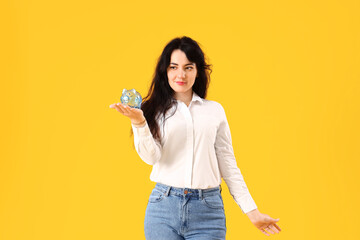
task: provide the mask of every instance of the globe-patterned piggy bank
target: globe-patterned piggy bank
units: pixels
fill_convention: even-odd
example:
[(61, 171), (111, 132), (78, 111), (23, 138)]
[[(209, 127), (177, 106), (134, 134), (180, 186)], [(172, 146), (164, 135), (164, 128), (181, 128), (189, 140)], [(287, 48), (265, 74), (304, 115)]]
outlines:
[(137, 108), (139, 109), (141, 108), (142, 98), (140, 94), (134, 89), (129, 90), (123, 89), (121, 98), (120, 99), (122, 104), (126, 105), (133, 108)]

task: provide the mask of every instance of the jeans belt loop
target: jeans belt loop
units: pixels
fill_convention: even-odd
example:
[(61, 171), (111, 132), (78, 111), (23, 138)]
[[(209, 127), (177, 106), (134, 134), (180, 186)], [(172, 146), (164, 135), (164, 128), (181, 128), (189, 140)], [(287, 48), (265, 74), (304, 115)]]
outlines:
[(201, 201), (203, 198), (203, 190), (201, 189), (199, 189), (199, 195)]
[(165, 193), (165, 196), (168, 196), (170, 192), (171, 188), (171, 186), (168, 186), (168, 187)]
[(220, 194), (222, 192), (222, 188), (220, 184)]

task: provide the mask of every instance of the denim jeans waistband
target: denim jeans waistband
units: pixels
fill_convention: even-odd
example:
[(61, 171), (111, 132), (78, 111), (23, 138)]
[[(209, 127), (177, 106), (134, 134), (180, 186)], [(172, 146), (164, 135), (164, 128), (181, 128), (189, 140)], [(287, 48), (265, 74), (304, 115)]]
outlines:
[(181, 196), (190, 195), (194, 197), (198, 197), (201, 198), (212, 195), (221, 194), (221, 186), (216, 187), (207, 189), (201, 189), (183, 188), (179, 188), (171, 186), (166, 185), (161, 183), (156, 183), (155, 188), (156, 189), (162, 192), (167, 196), (170, 194)]

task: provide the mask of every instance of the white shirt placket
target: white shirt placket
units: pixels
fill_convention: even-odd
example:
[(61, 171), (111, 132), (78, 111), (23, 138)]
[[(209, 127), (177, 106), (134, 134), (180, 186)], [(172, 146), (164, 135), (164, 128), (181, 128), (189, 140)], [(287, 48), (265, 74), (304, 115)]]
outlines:
[(192, 188), (192, 176), (193, 168), (194, 148), (194, 129), (192, 117), (190, 111), (190, 110), (186, 105), (185, 103), (181, 103), (181, 111), (185, 118), (186, 124), (186, 144), (185, 142), (186, 153), (185, 162), (186, 160), (185, 167), (186, 165), (185, 170), (184, 178), (185, 186), (188, 188)]

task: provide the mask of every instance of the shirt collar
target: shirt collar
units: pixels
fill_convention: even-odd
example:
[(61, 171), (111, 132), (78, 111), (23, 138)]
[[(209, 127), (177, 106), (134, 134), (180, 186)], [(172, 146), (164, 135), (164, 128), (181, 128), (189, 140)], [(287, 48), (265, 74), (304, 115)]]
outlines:
[(193, 93), (192, 100), (190, 101), (195, 101), (193, 102), (198, 101), (202, 103), (203, 103), (203, 99), (199, 96), (193, 91)]
[[(203, 103), (204, 100), (193, 91), (192, 99), (191, 102), (193, 102), (200, 101), (198, 102)], [(176, 99), (174, 100), (179, 102), (181, 100), (176, 100)]]

